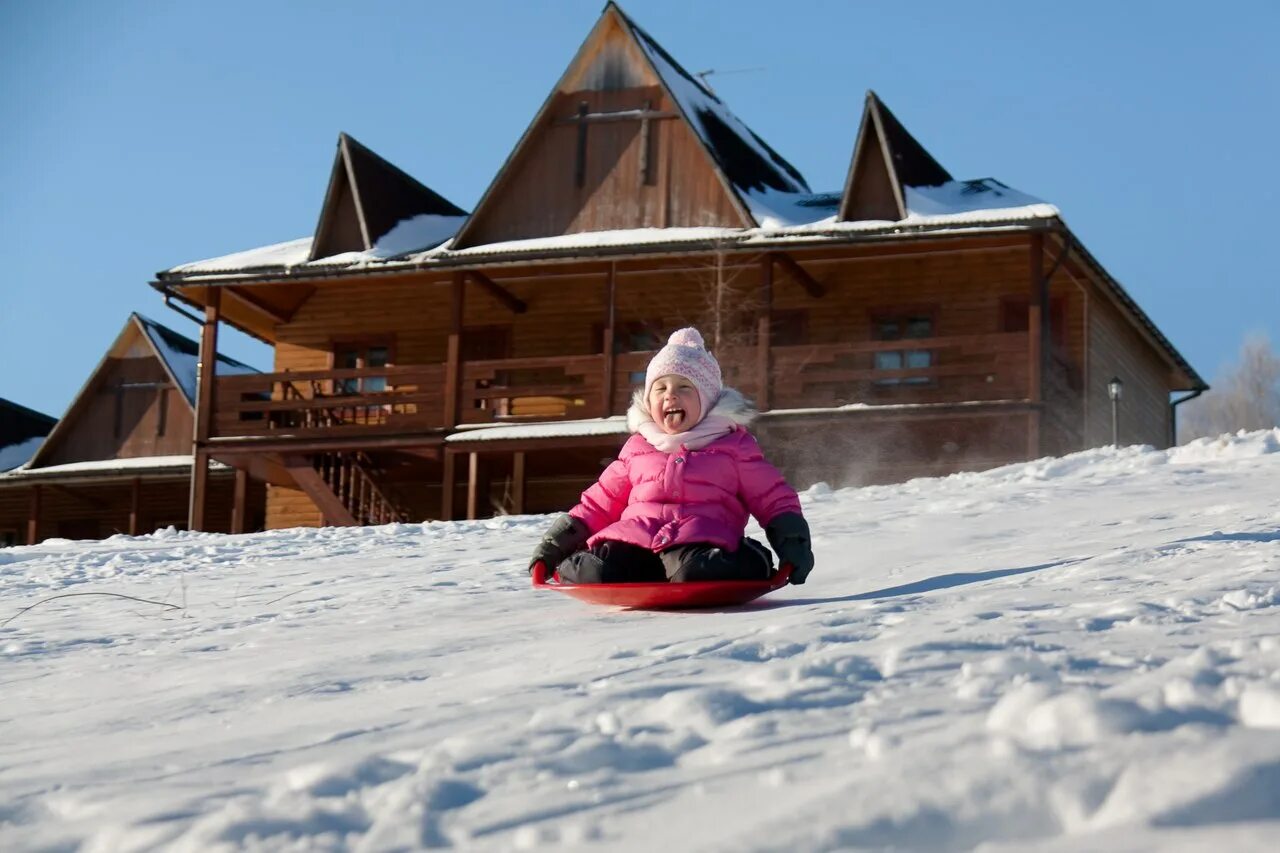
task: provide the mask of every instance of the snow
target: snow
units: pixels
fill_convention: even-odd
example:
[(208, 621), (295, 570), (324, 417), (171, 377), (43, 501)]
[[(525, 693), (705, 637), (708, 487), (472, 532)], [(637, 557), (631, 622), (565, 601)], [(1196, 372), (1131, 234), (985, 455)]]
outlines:
[(22, 466), (33, 456), (44, 440), (44, 436), (35, 436), (16, 443), (0, 447), (0, 473)]
[(222, 272), (277, 267), (288, 268), (305, 262), (309, 255), (313, 238), (309, 236), (288, 241), (208, 259), (187, 263), (171, 268), (168, 272), (176, 274)]
[[(149, 470), (174, 469), (189, 469), (193, 458), (189, 455), (172, 455), (128, 458), (118, 458), (70, 463), (29, 469), (21, 468), (0, 474), (0, 480), (36, 476), (89, 474)], [(211, 467), (217, 468), (224, 467), (223, 463), (211, 462)], [(0, 556), (0, 565), (4, 562), (3, 556)]]
[[(978, 473), (843, 491), (815, 485), (801, 497), (815, 534), (816, 568), (809, 583), (727, 611), (660, 614), (598, 608), (530, 587), (524, 564), (548, 516), (224, 536), (173, 532), (79, 543), (62, 540), (0, 550), (0, 666), (4, 735), (0, 742), (0, 838), (5, 849), (166, 850), (396, 850), (451, 846), (468, 849), (749, 850), (961, 849), (1020, 850), (1273, 850), (1280, 813), (1280, 429), (1198, 442), (1171, 450), (1105, 448)], [(63, 593), (117, 593), (175, 606), (82, 595), (38, 603)]]

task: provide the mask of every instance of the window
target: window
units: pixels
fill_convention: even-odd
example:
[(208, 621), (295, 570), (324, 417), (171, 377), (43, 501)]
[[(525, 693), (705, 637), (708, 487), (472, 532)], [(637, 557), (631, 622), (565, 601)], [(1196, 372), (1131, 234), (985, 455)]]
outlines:
[[(879, 350), (873, 354), (873, 367), (877, 370), (894, 370), (928, 368), (935, 365), (934, 351), (927, 349), (914, 349), (909, 346), (908, 341), (934, 337), (934, 318), (929, 314), (913, 312), (896, 315), (884, 315), (873, 318), (873, 338), (878, 341), (904, 341), (902, 349)], [(933, 381), (929, 376), (904, 377), (893, 377), (873, 380), (873, 385), (885, 387), (904, 385), (926, 385)]]
[[(335, 369), (357, 369), (385, 367), (391, 364), (391, 347), (385, 343), (334, 345), (333, 364)], [(377, 393), (387, 390), (388, 385), (386, 376), (365, 376), (367, 377), (339, 379), (335, 381), (335, 393), (344, 394)]]

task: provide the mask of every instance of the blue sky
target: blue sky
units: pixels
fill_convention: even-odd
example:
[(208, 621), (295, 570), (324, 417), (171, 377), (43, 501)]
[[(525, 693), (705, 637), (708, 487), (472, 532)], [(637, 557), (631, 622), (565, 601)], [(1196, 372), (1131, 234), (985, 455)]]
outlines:
[[(0, 5), (0, 396), (57, 416), (62, 413), (134, 309), (192, 336), (196, 326), (166, 308), (147, 284), (164, 267), (311, 234), (318, 217), (339, 131), (345, 131), (464, 208), (473, 206), (595, 21), (604, 2), (251, 2), (31, 0)], [(1059, 206), (1068, 224), (1207, 380), (1232, 359), (1246, 334), (1260, 331), (1280, 348), (1280, 277), (1273, 262), (1273, 220), (1280, 201), (1274, 150), (1280, 131), (1280, 3), (1080, 2), (1069, 4), (915, 2), (911, 3), (631, 0), (622, 6), (690, 70), (719, 69), (709, 80), (733, 110), (802, 171), (815, 191), (842, 187), (865, 90), (872, 87), (930, 152), (958, 178), (992, 177)], [(224, 352), (266, 368), (269, 350), (239, 334), (225, 334)]]

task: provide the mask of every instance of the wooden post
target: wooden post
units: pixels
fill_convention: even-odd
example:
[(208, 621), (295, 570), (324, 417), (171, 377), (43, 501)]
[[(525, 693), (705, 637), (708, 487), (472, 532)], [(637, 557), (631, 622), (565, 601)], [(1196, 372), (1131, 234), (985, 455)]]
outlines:
[(474, 451), (469, 454), (467, 502), (467, 520), (474, 520), (478, 518), (480, 491), (480, 454)]
[(602, 340), (603, 365), (603, 407), (602, 416), (608, 417), (613, 414), (615, 390), (615, 375), (616, 361), (615, 352), (616, 296), (616, 263), (611, 262), (608, 271), (606, 287), (606, 307)]
[(515, 451), (513, 458), (512, 489), (512, 514), (519, 515), (524, 513), (526, 478), (526, 453), (522, 451)]
[(760, 411), (766, 411), (770, 408), (771, 326), (771, 317), (774, 261), (772, 255), (766, 253), (761, 259), (761, 281), (759, 298), (760, 302), (757, 317), (757, 406)]
[(444, 428), (451, 429), (458, 424), (460, 417), (460, 396), (462, 381), (461, 341), (463, 326), (466, 274), (463, 270), (454, 273), (451, 301), (451, 320), (447, 346), (447, 361), (445, 381)]
[[(1045, 298), (1045, 284), (1043, 274), (1043, 260), (1044, 238), (1041, 232), (1031, 234), (1030, 247), (1030, 272), (1028, 310), (1028, 400), (1035, 404), (1043, 404), (1043, 377), (1045, 356), (1047, 344), (1044, 333), (1048, 310)], [(1037, 406), (1029, 415), (1027, 442), (1027, 459), (1039, 458), (1041, 443), (1040, 438), (1042, 415), (1041, 407)]]
[(30, 498), (27, 531), (27, 545), (34, 545), (38, 543), (41, 509), (42, 487), (38, 483), (33, 486)]
[(235, 471), (234, 492), (230, 533), (239, 534), (246, 532), (245, 527), (247, 503), (248, 472), (238, 467)]
[(135, 477), (131, 481), (131, 493), (130, 508), (128, 526), (128, 533), (131, 537), (139, 535), (140, 517), (141, 483), (141, 478)]
[(188, 526), (191, 531), (205, 531), (209, 455), (206, 449), (211, 433), (214, 414), (214, 382), (217, 353), (218, 322), (220, 318), (220, 288), (206, 288), (207, 302), (205, 312), (205, 321), (202, 329), (197, 370), (197, 383), (193, 457)]
[(452, 520), (454, 516), (454, 496), (456, 477), (456, 460), (457, 454), (445, 448), (443, 452), (442, 468), (441, 520)]

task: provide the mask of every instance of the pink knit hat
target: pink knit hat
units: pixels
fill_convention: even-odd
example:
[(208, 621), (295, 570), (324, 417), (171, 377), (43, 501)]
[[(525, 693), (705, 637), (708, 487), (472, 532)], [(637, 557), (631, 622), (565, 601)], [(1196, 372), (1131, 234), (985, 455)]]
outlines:
[(705, 416), (718, 399), (722, 389), (722, 379), (720, 367), (715, 358), (706, 350), (701, 334), (692, 326), (675, 331), (670, 337), (667, 344), (651, 360), (646, 371), (644, 394), (646, 399), (655, 381), (664, 375), (675, 374), (690, 379), (698, 391), (702, 412)]

